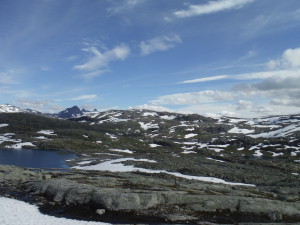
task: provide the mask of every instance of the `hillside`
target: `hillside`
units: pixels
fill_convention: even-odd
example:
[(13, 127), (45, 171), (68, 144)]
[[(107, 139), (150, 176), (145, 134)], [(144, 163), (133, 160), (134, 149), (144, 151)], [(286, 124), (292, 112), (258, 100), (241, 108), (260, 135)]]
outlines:
[[(192, 185), (196, 181), (202, 184), (228, 185), (239, 191), (230, 191), (230, 196), (249, 196), (263, 200), (267, 199), (277, 201), (281, 204), (288, 202), (298, 203), (299, 199), (298, 195), (300, 182), (299, 174), (300, 150), (300, 115), (278, 116), (253, 119), (225, 118), (215, 119), (201, 116), (195, 114), (191, 115), (143, 110), (112, 110), (104, 112), (87, 112), (68, 119), (53, 118), (24, 112), (8, 113), (0, 113), (0, 148), (63, 149), (69, 149), (78, 154), (78, 158), (69, 163), (76, 170), (72, 170), (75, 175), (58, 175), (82, 184), (97, 185), (103, 185), (85, 179), (86, 173), (93, 177), (98, 170), (98, 176), (107, 176), (111, 177), (115, 175), (102, 175), (110, 171), (119, 177), (128, 176), (125, 180), (133, 176), (142, 176), (145, 185), (150, 174), (154, 180), (164, 178), (171, 182), (187, 182)], [(223, 186), (210, 186), (213, 194), (223, 196), (221, 201), (227, 194)], [(37, 191), (39, 186), (31, 186), (30, 189)], [(198, 197), (200, 191), (193, 185)], [(211, 206), (213, 211), (218, 209), (219, 203), (215, 207)], [(133, 189), (142, 187), (131, 184)], [(158, 184), (154, 188), (165, 188)], [(133, 175), (122, 175), (130, 172)]]

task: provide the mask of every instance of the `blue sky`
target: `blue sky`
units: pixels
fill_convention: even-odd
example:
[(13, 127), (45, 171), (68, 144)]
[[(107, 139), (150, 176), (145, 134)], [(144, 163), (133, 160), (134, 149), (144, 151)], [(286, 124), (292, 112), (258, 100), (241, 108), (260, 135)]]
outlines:
[(91, 109), (96, 108), (100, 110), (134, 108), (197, 113), (207, 115), (224, 115), (252, 117), (274, 114), (300, 113), (300, 0), (216, 0), (212, 1), (202, 0), (120, 0), (116, 1), (112, 0), (0, 0), (0, 102), (43, 111), (57, 111), (75, 105)]

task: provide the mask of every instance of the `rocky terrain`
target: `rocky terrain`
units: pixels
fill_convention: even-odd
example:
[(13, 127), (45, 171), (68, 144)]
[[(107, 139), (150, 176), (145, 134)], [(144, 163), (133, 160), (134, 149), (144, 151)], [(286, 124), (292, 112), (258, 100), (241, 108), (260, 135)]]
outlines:
[[(69, 162), (71, 169), (67, 171), (38, 171), (10, 166), (0, 166), (1, 195), (25, 196), (29, 195), (38, 198), (37, 204), (42, 204), (41, 209), (57, 208), (64, 209), (77, 208), (84, 209), (90, 219), (110, 222), (115, 218), (127, 216), (136, 220), (130, 222), (159, 223), (163, 221), (178, 223), (194, 223), (203, 224), (207, 222), (220, 224), (249, 223), (297, 223), (300, 219), (299, 178), (300, 158), (300, 115), (277, 116), (253, 119), (225, 118), (214, 119), (193, 114), (189, 115), (141, 110), (114, 110), (103, 112), (78, 110), (76, 114), (67, 109), (68, 118), (60, 119), (54, 116), (13, 109), (0, 112), (0, 148), (41, 149), (69, 149), (78, 154), (79, 157)], [(59, 210), (48, 210), (48, 213), (54, 213)]]

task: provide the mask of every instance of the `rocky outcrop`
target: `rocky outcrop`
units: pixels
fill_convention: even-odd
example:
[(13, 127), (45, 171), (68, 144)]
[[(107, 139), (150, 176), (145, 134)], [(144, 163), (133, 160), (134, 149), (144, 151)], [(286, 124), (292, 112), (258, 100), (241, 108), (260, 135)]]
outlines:
[(294, 222), (300, 220), (300, 212), (299, 189), (294, 187), (284, 187), (262, 186), (258, 187), (234, 186), (207, 183), (176, 178), (176, 182), (173, 176), (164, 174), (118, 173), (90, 171), (81, 171), (71, 170), (66, 172), (50, 171), (40, 171), (36, 172), (13, 166), (0, 166), (0, 179), (2, 188), (21, 191), (36, 196), (45, 196), (52, 204), (76, 207), (93, 207), (95, 215), (101, 216), (109, 212), (120, 212), (143, 216), (148, 216), (172, 222), (198, 221), (200, 223), (204, 219), (210, 220), (212, 218), (218, 222), (224, 221), (249, 222)]
[[(275, 197), (277, 195), (270, 189), (260, 192), (259, 188), (255, 187), (251, 187), (231, 186), (219, 184), (209, 184), (195, 181), (189, 182), (183, 179), (177, 180), (175, 185), (171, 176), (166, 178), (160, 178), (159, 175), (155, 176), (127, 173), (114, 174), (106, 172), (94, 172), (87, 177), (85, 172), (69, 173), (65, 174), (59, 173), (60, 178), (33, 181), (24, 183), (27, 191), (34, 194), (46, 196), (53, 201), (60, 204), (82, 206), (89, 205), (99, 209), (116, 212), (130, 212), (138, 215), (151, 216), (155, 216), (168, 221), (199, 220), (206, 213), (210, 215), (220, 216), (224, 217), (224, 213), (233, 218), (237, 215), (253, 215), (258, 222), (261, 218), (268, 221), (281, 221), (288, 217), (294, 220), (300, 219), (300, 202), (283, 201)], [(288, 190), (284, 193), (290, 193)]]

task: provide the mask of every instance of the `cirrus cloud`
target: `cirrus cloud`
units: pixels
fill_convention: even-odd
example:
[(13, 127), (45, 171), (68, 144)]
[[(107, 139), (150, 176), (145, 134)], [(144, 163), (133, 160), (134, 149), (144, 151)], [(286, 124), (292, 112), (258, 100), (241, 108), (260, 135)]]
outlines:
[(253, 2), (255, 0), (220, 0), (218, 1), (210, 1), (206, 4), (196, 5), (191, 5), (187, 8), (189, 9), (175, 11), (174, 14), (176, 17), (181, 18), (196, 16), (198, 16), (206, 14), (210, 14), (218, 12), (232, 9), (236, 9), (240, 8), (249, 3)]

